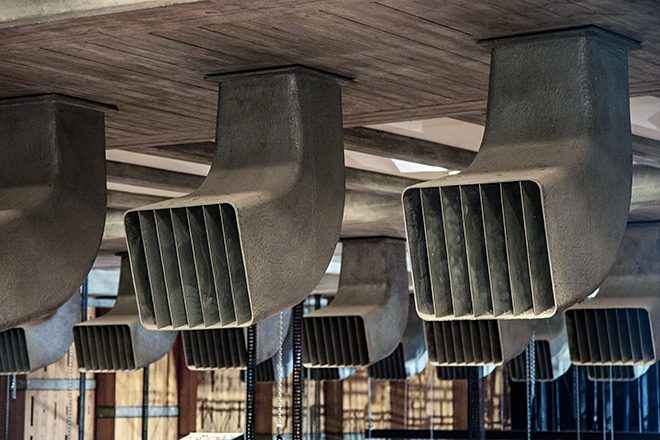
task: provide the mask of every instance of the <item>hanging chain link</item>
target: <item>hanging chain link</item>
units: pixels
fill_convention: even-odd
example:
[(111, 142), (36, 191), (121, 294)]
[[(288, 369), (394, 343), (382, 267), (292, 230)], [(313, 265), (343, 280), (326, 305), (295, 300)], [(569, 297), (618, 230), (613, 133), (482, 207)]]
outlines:
[(279, 317), (279, 348), (277, 362), (277, 372), (278, 370), (277, 379), (277, 424), (276, 428), (277, 432), (277, 438), (282, 440), (283, 428), (283, 389), (284, 371), (283, 354), (284, 332), (284, 323), (283, 312), (280, 312)]
[(527, 379), (526, 383), (527, 405), (527, 440), (531, 440), (532, 423), (533, 405), (535, 394), (536, 368), (535, 349), (535, 332), (532, 332), (531, 339), (526, 350), (526, 359)]
[(67, 400), (65, 412), (66, 422), (66, 440), (72, 440), (72, 422), (73, 400), (73, 368), (72, 349), (70, 348), (67, 354)]

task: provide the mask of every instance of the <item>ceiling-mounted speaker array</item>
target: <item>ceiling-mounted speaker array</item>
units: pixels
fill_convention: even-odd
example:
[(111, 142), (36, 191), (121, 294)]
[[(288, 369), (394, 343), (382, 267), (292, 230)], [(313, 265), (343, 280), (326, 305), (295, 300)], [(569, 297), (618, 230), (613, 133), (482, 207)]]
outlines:
[(212, 76), (220, 85), (217, 122), (216, 154), (208, 176), (197, 190), (188, 195), (130, 211), (124, 216), (128, 245), (142, 323), (150, 329), (199, 329), (245, 327), (261, 321), (302, 301), (320, 281), (331, 258), (340, 234), (344, 204), (345, 184), (342, 133), (341, 86), (345, 79), (304, 67), (287, 67)]
[(436, 376), (438, 380), (453, 381), (467, 381), (474, 369), (478, 371), (478, 377), (483, 379), (495, 370), (494, 364), (489, 366), (464, 367), (446, 366), (436, 366)]
[(65, 355), (73, 342), (72, 329), (74, 325), (80, 321), (81, 313), (81, 295), (75, 295), (48, 317), (34, 320), (16, 327), (0, 332), (0, 375), (13, 374), (23, 374), (43, 368), (57, 361)]
[(370, 378), (381, 380), (406, 380), (415, 376), (423, 371), (428, 362), (428, 353), (425, 344), (423, 322), (416, 313), (414, 306), (414, 301), (413, 297), (409, 295), (409, 299), (408, 318), (403, 337), (393, 353), (380, 361), (368, 367), (368, 373)]
[[(571, 365), (564, 316), (563, 314), (557, 314), (553, 318), (538, 320), (534, 328), (535, 340), (535, 381), (553, 381), (567, 372)], [(508, 369), (511, 381), (526, 381), (530, 378), (527, 369), (527, 352), (525, 351), (509, 362)]]
[(646, 373), (649, 368), (648, 365), (641, 366), (629, 365), (610, 365), (608, 366), (587, 366), (587, 375), (589, 380), (597, 382), (601, 381), (610, 382), (627, 382), (635, 380), (639, 378)]
[(501, 365), (518, 356), (526, 347), (531, 337), (534, 322), (527, 320), (514, 321), (508, 320), (458, 320), (454, 321), (424, 321), (424, 327), (429, 359), (430, 363), (435, 366), (474, 366)]
[(571, 359), (574, 364), (581, 365), (619, 366), (652, 365), (658, 360), (660, 339), (660, 245), (660, 222), (632, 223), (627, 227), (617, 260), (610, 273), (598, 290), (594, 298), (573, 307), (566, 312), (566, 321)]
[[(247, 367), (247, 328), (228, 328), (226, 329), (192, 330), (181, 332), (187, 367), (192, 370), (243, 369)], [(279, 330), (279, 316), (274, 316), (257, 324), (257, 336), (256, 359), (257, 365), (267, 362), (272, 362), (272, 358), (276, 355), (280, 347), (278, 338)], [(284, 312), (283, 321), (284, 328), (290, 328), (291, 310)]]
[(0, 273), (0, 332), (53, 313), (76, 293), (95, 260), (102, 238), (106, 213), (105, 144), (104, 111), (109, 107), (87, 101), (58, 95), (38, 96), (0, 100), (0, 150), (4, 154), (0, 166)]
[[(635, 41), (593, 26), (493, 39), (486, 42), (493, 48), (485, 135), (480, 150), (472, 164), (461, 173), (410, 187), (403, 194), (407, 238), (411, 258), (417, 310), (424, 320), (470, 319), (527, 319), (548, 318), (585, 298), (599, 286), (612, 265), (627, 221), (631, 191), (632, 156), (628, 88), (627, 49), (639, 45)], [(586, 211), (590, 216), (575, 215)]]
[(122, 371), (139, 369), (145, 367), (161, 358), (170, 351), (177, 336), (177, 332), (158, 332), (145, 329), (140, 323), (135, 293), (133, 286), (128, 255), (124, 253), (121, 257), (120, 275), (118, 292), (116, 302), (111, 311), (100, 317), (77, 324), (73, 329), (76, 352), (79, 367), (82, 371), (101, 372)]
[(305, 367), (356, 367), (372, 365), (393, 353), (402, 340), (408, 319), (409, 294), (404, 240), (388, 238), (361, 238), (343, 240), (341, 270), (338, 291), (330, 305), (307, 314), (304, 318), (303, 360)]

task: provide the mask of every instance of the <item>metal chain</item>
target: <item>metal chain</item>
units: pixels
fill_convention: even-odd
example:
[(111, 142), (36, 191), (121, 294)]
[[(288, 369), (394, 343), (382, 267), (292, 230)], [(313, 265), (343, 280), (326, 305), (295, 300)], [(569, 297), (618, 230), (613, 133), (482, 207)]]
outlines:
[(257, 341), (257, 330), (256, 323), (247, 328), (247, 366), (245, 376), (246, 401), (245, 405), (246, 409), (245, 420), (246, 424), (245, 429), (245, 436), (246, 440), (255, 440), (256, 436), (256, 363)]
[(293, 366), (292, 389), (292, 440), (302, 440), (303, 424), (303, 400), (304, 386), (302, 345), (303, 329), (303, 304), (302, 302), (294, 306), (292, 315), (293, 325)]
[(73, 395), (73, 368), (72, 349), (70, 348), (67, 354), (67, 397), (67, 402), (65, 411), (66, 421), (66, 440), (72, 440), (72, 421)]
[(276, 428), (277, 432), (277, 438), (282, 440), (283, 428), (283, 381), (284, 377), (283, 356), (284, 331), (283, 316), (283, 312), (280, 312), (279, 317), (279, 348), (277, 362), (277, 369), (278, 373), (277, 378), (277, 424)]
[(143, 369), (143, 384), (142, 407), (142, 440), (148, 440), (149, 414), (150, 373), (149, 366), (145, 366)]
[(527, 440), (531, 439), (533, 405), (535, 394), (536, 366), (535, 357), (535, 332), (532, 332), (531, 339), (526, 350), (526, 359), (527, 379), (526, 383), (527, 405)]

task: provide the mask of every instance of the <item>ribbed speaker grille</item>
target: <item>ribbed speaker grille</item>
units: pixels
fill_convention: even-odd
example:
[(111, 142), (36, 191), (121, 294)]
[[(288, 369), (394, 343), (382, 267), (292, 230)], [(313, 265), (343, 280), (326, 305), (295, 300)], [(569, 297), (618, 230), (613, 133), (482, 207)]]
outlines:
[(357, 316), (348, 316), (344, 317), (306, 317), (302, 320), (304, 324), (303, 357), (305, 363), (318, 366), (356, 367), (369, 365), (369, 357), (363, 318)]
[(618, 309), (571, 309), (566, 312), (567, 331), (572, 362), (585, 364), (594, 363), (612, 363), (645, 364), (653, 362), (655, 358), (655, 351), (651, 334), (649, 315), (645, 309), (622, 308)]
[(135, 285), (143, 322), (154, 325), (158, 328), (172, 326), (172, 328), (237, 324), (241, 325), (250, 321), (252, 316), (235, 210), (230, 204), (222, 204), (180, 208), (127, 212), (125, 220)]
[(635, 366), (588, 366), (587, 368), (588, 378), (593, 381), (631, 381), (637, 378), (635, 372)]
[(30, 371), (29, 359), (24, 330), (20, 328), (13, 328), (0, 333), (0, 373), (18, 373)]
[(544, 221), (539, 186), (530, 181), (409, 189), (403, 194), (408, 240), (413, 268), (416, 299), (419, 311), (439, 318), (456, 317), (499, 317), (505, 315), (539, 314), (553, 307), (554, 303)]
[(498, 323), (494, 320), (480, 320), (478, 321), (444, 321), (424, 322), (428, 353), (430, 361), (435, 364), (452, 365), (464, 365), (493, 364), (502, 362), (502, 353)]
[[(537, 340), (535, 343), (535, 351), (536, 381), (550, 381), (554, 379), (553, 375), (552, 360), (549, 342), (544, 340)], [(511, 380), (518, 381), (527, 381), (528, 377), (526, 363), (526, 352), (524, 352), (509, 362), (509, 371)]]
[(407, 378), (405, 368), (405, 362), (403, 350), (403, 346), (399, 344), (393, 353), (384, 359), (368, 367), (368, 373), (371, 378), (382, 380), (406, 380)]
[(436, 375), (439, 380), (454, 381), (468, 380), (468, 377), (472, 369), (477, 369), (482, 367), (449, 367), (441, 366), (436, 368)]
[(75, 345), (78, 363), (81, 368), (92, 370), (105, 370), (110, 371), (133, 370), (136, 366), (129, 325), (116, 325), (98, 326), (90, 325), (88, 326), (77, 326), (73, 328)]
[(336, 381), (341, 379), (340, 374), (340, 369), (336, 368), (313, 368), (309, 369), (310, 373), (310, 380), (315, 381)]
[(197, 330), (181, 332), (187, 361), (189, 366), (202, 369), (243, 368), (247, 366), (247, 358), (245, 338), (243, 330), (239, 328), (237, 329), (223, 329)]

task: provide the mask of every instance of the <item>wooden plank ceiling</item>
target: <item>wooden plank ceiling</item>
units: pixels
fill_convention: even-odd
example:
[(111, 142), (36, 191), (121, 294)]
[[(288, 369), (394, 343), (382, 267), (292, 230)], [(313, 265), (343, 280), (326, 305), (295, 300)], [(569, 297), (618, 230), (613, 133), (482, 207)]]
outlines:
[(356, 82), (346, 88), (344, 95), (345, 125), (350, 126), (444, 116), (478, 120), (483, 117), (487, 95), (489, 51), (474, 42), (480, 38), (585, 23), (597, 24), (643, 41), (643, 47), (630, 56), (631, 94), (660, 96), (660, 79), (657, 75), (660, 64), (660, 7), (656, 1), (592, 0), (581, 1), (503, 0), (390, 0), (368, 1), (340, 0), (262, 0), (245, 2), (236, 0), (198, 2), (153, 9), (0, 29), (0, 97), (47, 92), (58, 92), (118, 105), (119, 111), (107, 115), (107, 147), (143, 150), (151, 146), (201, 142), (213, 140), (215, 129), (216, 84), (204, 81), (204, 74), (298, 63), (356, 78)]

